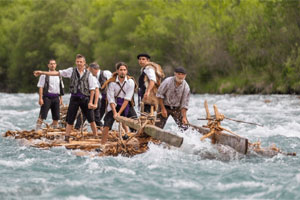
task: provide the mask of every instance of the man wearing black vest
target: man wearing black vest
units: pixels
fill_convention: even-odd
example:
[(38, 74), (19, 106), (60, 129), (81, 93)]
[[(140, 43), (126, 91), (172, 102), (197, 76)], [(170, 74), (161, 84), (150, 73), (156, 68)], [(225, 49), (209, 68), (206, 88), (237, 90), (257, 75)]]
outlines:
[(98, 89), (97, 83), (94, 76), (87, 70), (85, 68), (86, 61), (84, 56), (78, 54), (76, 57), (76, 67), (71, 67), (67, 69), (53, 72), (39, 71), (34, 71), (34, 75), (37, 76), (45, 74), (51, 76), (60, 76), (71, 79), (70, 84), (70, 90), (71, 96), (69, 105), (67, 113), (67, 117), (66, 121), (67, 121), (65, 141), (69, 141), (70, 134), (72, 130), (73, 126), (79, 107), (81, 108), (81, 110), (86, 117), (90, 124), (94, 135), (97, 135), (97, 129), (94, 117), (94, 113), (92, 109), (94, 109), (98, 103), (98, 97), (99, 93), (97, 91), (95, 96), (95, 90), (99, 90)]
[[(152, 68), (148, 68), (146, 65), (150, 60), (151, 56), (145, 53), (141, 53), (143, 54), (139, 54), (137, 57), (139, 64), (142, 68), (141, 69), (141, 75), (140, 75), (138, 83), (139, 83), (139, 89), (138, 91), (139, 101), (141, 101), (148, 98), (150, 94), (150, 92), (156, 82), (156, 77), (155, 72)], [(150, 111), (151, 105), (147, 104), (144, 104), (144, 111), (149, 113)], [(149, 84), (147, 88), (146, 87), (144, 79), (145, 79), (145, 76), (147, 76), (149, 80)]]
[[(89, 65), (89, 69), (92, 74), (96, 77), (98, 86), (101, 92), (101, 100), (99, 99), (97, 108), (94, 111), (95, 118), (95, 122), (98, 127), (103, 127), (101, 120), (105, 113), (106, 107), (106, 100), (107, 102), (106, 94), (106, 90), (102, 89), (100, 89), (102, 85), (103, 85), (105, 81), (111, 78), (112, 74), (110, 71), (106, 70), (101, 70), (99, 65), (96, 63), (92, 63)], [(83, 120), (81, 122), (81, 116), (78, 116), (75, 126), (75, 129), (80, 129), (80, 126), (85, 122), (86, 118), (87, 117), (83, 116), (82, 117)]]
[(138, 92), (139, 102), (143, 101), (144, 105), (144, 112), (150, 113), (151, 109), (151, 105), (155, 107), (157, 110), (158, 106), (158, 100), (156, 96), (156, 93), (159, 86), (162, 80), (165, 76), (163, 71), (160, 65), (156, 63), (150, 61), (150, 57), (148, 54), (144, 53), (143, 54), (139, 54), (137, 57), (139, 64), (141, 67), (141, 74), (138, 81), (139, 88)]
[[(61, 95), (63, 95), (63, 88), (64, 86), (61, 77), (55, 76), (57, 77), (50, 77), (46, 75), (42, 75), (41, 77), (40, 75), (39, 81), (37, 85), (38, 88), (39, 86), (39, 104), (41, 107), (38, 120), (37, 121), (36, 126), (36, 130), (42, 129), (41, 128), (41, 126), (43, 122), (47, 117), (49, 110), (50, 108), (51, 112), (53, 121), (51, 125), (54, 129), (58, 127), (58, 121), (60, 117), (60, 104), (62, 104), (62, 99)], [(54, 59), (50, 59), (48, 64), (49, 72), (56, 71), (56, 67), (57, 65), (55, 60)]]

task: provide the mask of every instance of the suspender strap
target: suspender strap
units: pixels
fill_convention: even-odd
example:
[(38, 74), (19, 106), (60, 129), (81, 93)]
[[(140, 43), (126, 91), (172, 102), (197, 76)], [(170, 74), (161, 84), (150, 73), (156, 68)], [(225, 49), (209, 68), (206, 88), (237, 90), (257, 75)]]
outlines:
[(121, 86), (122, 85), (118, 82), (116, 83), (119, 85), (120, 89), (119, 91), (115, 97), (116, 99), (118, 97), (121, 92), (123, 92), (126, 96), (126, 93), (123, 89), (124, 85), (125, 87), (126, 82)]
[(185, 91), (185, 83), (184, 82), (181, 84), (184, 84), (183, 89), (183, 90), (180, 102), (180, 109), (182, 107), (183, 95), (184, 97)]

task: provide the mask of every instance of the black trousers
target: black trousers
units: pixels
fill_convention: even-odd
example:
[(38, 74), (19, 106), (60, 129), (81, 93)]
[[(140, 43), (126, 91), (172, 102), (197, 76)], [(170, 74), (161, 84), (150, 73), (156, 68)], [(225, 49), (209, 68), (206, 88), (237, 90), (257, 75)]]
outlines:
[(101, 98), (99, 111), (100, 113), (99, 119), (101, 124), (103, 123), (101, 121), (102, 119), (105, 114), (107, 103), (106, 98)]
[(44, 103), (41, 107), (40, 111), (39, 116), (42, 120), (45, 120), (47, 117), (49, 110), (50, 109), (51, 109), (52, 117), (53, 120), (59, 120), (60, 118), (60, 102), (59, 97), (49, 97), (43, 96), (43, 99)]
[[(97, 126), (103, 126), (102, 122), (101, 121), (101, 115), (100, 111), (101, 107), (99, 104), (98, 102), (98, 104), (98, 105), (96, 109), (94, 111), (93, 109), (95, 120), (95, 122)], [(82, 112), (77, 118), (76, 121), (75, 125), (75, 129), (80, 129), (81, 125), (83, 125), (86, 120), (86, 117)], [(81, 115), (82, 114), (82, 121), (81, 119)], [(99, 102), (100, 102), (101, 101), (97, 101)], [(105, 113), (105, 110), (104, 111)]]
[(151, 105), (149, 104), (144, 104), (144, 112), (149, 113), (151, 112)]
[(66, 120), (68, 124), (73, 125), (79, 108), (80, 107), (83, 114), (87, 119), (89, 123), (94, 122), (95, 120), (94, 112), (92, 109), (88, 109), (89, 97), (81, 97), (71, 96), (67, 114), (67, 118)]
[[(104, 125), (105, 127), (109, 127), (109, 129), (111, 129), (115, 120), (113, 116), (113, 112), (111, 111), (107, 112), (104, 118)], [(121, 116), (124, 116), (130, 118), (137, 118), (137, 115), (133, 107), (131, 106), (129, 106), (129, 109), (128, 114), (129, 115), (125, 116), (124, 111), (122, 112)], [(118, 105), (116, 108), (117, 113), (120, 109), (122, 107)]]
[[(180, 108), (173, 108), (173, 109), (168, 106), (165, 106), (165, 107), (167, 111), (167, 117), (165, 118), (160, 114), (157, 115), (157, 118), (159, 121), (155, 123), (156, 126), (162, 129), (163, 129), (170, 115), (172, 116), (175, 122), (178, 126), (179, 128), (183, 130), (187, 130), (188, 128), (188, 126), (183, 124), (182, 121), (182, 116)], [(160, 113), (160, 108), (159, 111)]]

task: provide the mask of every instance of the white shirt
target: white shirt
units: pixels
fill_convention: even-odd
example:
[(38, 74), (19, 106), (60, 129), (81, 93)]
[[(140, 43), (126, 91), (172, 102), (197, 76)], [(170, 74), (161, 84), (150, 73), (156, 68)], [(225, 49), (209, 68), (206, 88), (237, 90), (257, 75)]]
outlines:
[(156, 84), (156, 78), (155, 71), (152, 66), (146, 66), (144, 70), (145, 74), (147, 75), (148, 79), (154, 81)]
[[(98, 87), (97, 81), (96, 83), (95, 77), (91, 74), (93, 73), (90, 73), (88, 79), (89, 86), (89, 90), (96, 90), (94, 89)], [(73, 71), (73, 67), (70, 67), (70, 68), (63, 70), (59, 70), (59, 73), (62, 77), (67, 78), (71, 78)], [(82, 77), (84, 73), (80, 74), (79, 72), (80, 75), (80, 79)], [(86, 69), (84, 69), (84, 72), (86, 72)], [(79, 73), (78, 69), (76, 69), (78, 71)]]
[[(49, 76), (49, 85), (48, 92), (54, 94), (60, 94), (60, 80), (59, 76)], [(37, 87), (42, 88), (44, 88), (45, 83), (46, 75), (41, 75), (39, 79), (39, 81), (37, 85)], [(64, 86), (62, 83), (62, 87), (64, 88)]]
[[(112, 77), (112, 73), (110, 72), (111, 71), (105, 70), (103, 71), (103, 75), (107, 80), (111, 78)], [(97, 78), (96, 76), (97, 80), (98, 83), (97, 83), (100, 89), (102, 87), (99, 81), (99, 77), (100, 77), (101, 70), (99, 70), (97, 74)]]
[[(112, 110), (110, 104), (113, 103), (116, 105), (115, 98), (116, 97), (124, 98), (126, 100), (131, 101), (132, 97), (133, 97), (135, 84), (133, 80), (131, 79), (127, 79), (127, 75), (125, 78), (123, 84), (120, 83), (118, 76), (117, 77), (116, 82), (110, 82), (107, 89), (107, 95), (108, 105), (107, 110), (108, 112)], [(122, 91), (119, 93), (120, 89), (121, 89), (117, 82), (119, 82), (123, 88), (124, 92)], [(118, 92), (119, 94), (117, 97)], [(122, 85), (126, 84), (125, 85), (125, 86)], [(124, 94), (125, 91), (126, 94)]]

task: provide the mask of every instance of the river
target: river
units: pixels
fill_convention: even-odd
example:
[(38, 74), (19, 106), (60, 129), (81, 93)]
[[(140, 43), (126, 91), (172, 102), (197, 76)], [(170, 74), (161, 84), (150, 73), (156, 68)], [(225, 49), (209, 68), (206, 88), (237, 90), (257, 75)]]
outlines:
[[(174, 121), (170, 118), (165, 129), (184, 137), (183, 147), (167, 149), (162, 146), (151, 144), (149, 151), (131, 158), (123, 157), (78, 157), (71, 151), (64, 148), (53, 148), (49, 150), (43, 150), (27, 146), (23, 142), (8, 138), (0, 137), (0, 199), (300, 199), (300, 102), (300, 98), (295, 95), (204, 95), (191, 95), (190, 106), (187, 114), (189, 122), (199, 125), (203, 125), (207, 122), (196, 119), (205, 117), (204, 100), (207, 100), (211, 113), (213, 104), (217, 105), (220, 112), (231, 118), (262, 124), (263, 127), (250, 125), (226, 120), (222, 121), (223, 126), (242, 136), (247, 138), (252, 142), (261, 141), (262, 146), (268, 146), (274, 143), (284, 151), (298, 153), (295, 157), (280, 155), (270, 158), (259, 156), (246, 156), (238, 154), (231, 149), (224, 147), (225, 153), (220, 153), (215, 145), (211, 144), (209, 139), (201, 142), (199, 133), (191, 130), (182, 133), (176, 126)], [(0, 93), (0, 133), (2, 134), (8, 130), (29, 130), (35, 128), (35, 122), (39, 112), (38, 94), (12, 94)], [(65, 95), (63, 103), (68, 103), (69, 95)], [(47, 122), (51, 121), (51, 115), (49, 111)]]

